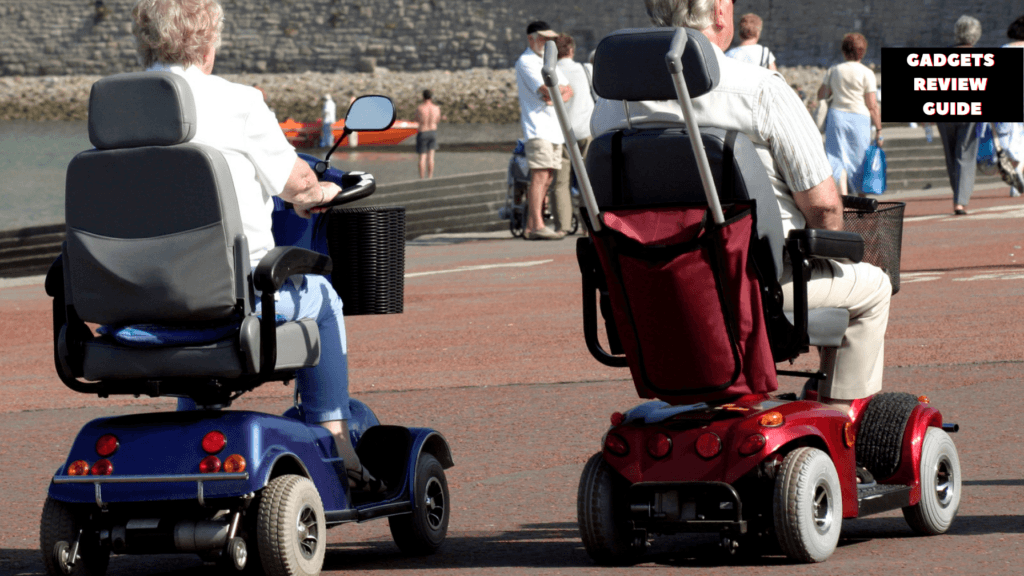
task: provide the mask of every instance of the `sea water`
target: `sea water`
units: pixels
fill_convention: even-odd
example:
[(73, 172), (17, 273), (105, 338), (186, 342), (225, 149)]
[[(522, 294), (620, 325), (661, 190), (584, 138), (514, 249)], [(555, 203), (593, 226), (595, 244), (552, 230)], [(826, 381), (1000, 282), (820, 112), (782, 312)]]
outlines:
[[(0, 126), (0, 230), (6, 230), (64, 222), (64, 189), (66, 168), (76, 154), (90, 148), (86, 122), (1, 121)], [(342, 148), (332, 156), (332, 165), (343, 170), (359, 170), (372, 173), (381, 185), (418, 179), (418, 154), (410, 151), (390, 151), (385, 147), (365, 147), (361, 148)], [(437, 152), (434, 177), (442, 177), (506, 169), (512, 148), (505, 152)], [(506, 142), (519, 136), (519, 125), (442, 125), (437, 132), (440, 144)], [(416, 137), (412, 137), (403, 144), (413, 144)], [(322, 154), (327, 151), (307, 151), (307, 153)]]

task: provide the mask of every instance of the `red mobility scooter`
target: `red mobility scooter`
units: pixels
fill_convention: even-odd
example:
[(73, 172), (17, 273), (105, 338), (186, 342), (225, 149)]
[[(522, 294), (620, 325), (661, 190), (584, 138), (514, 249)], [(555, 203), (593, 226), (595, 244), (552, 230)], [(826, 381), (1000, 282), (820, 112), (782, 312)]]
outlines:
[[(771, 547), (800, 562), (825, 561), (836, 548), (843, 520), (900, 508), (914, 532), (944, 534), (955, 517), (960, 500), (961, 474), (957, 451), (947, 432), (956, 431), (925, 398), (903, 393), (883, 393), (855, 402), (850, 414), (817, 402), (816, 383), (828, 376), (850, 320), (846, 309), (807, 310), (808, 262), (815, 257), (862, 261), (865, 240), (857, 233), (799, 229), (783, 237), (779, 205), (755, 145), (741, 132), (696, 126), (691, 100), (711, 91), (720, 82), (717, 60), (709, 40), (696, 30), (661, 28), (617, 32), (603, 39), (596, 52), (594, 88), (602, 98), (623, 103), (628, 115), (631, 101), (678, 101), (686, 124), (616, 130), (594, 139), (584, 162), (571, 144), (573, 166), (580, 177), (589, 236), (576, 244), (583, 281), (584, 333), (589, 350), (608, 366), (629, 366), (639, 396), (653, 400), (613, 415), (601, 450), (587, 462), (578, 489), (578, 521), (585, 550), (599, 564), (631, 564), (641, 558), (653, 534), (718, 532), (726, 549)], [(794, 359), (814, 345), (823, 359), (817, 372), (776, 371), (776, 363)], [(793, 314), (783, 311), (780, 283), (785, 251), (793, 265)], [(778, 375), (807, 378), (803, 394), (775, 394)], [(557, 85), (553, 42), (545, 53), (545, 82), (551, 90)], [(567, 141), (575, 143), (561, 101), (554, 100)], [(598, 337), (598, 301), (605, 321), (608, 352)]]

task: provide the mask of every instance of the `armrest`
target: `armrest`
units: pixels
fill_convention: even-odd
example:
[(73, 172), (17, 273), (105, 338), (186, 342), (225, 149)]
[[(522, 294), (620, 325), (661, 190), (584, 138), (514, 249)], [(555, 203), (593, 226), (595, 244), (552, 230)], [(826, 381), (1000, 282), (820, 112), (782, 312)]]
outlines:
[(280, 289), (286, 279), (294, 274), (326, 274), (332, 271), (332, 263), (330, 257), (320, 253), (305, 249), (292, 246), (280, 246), (272, 249), (262, 258), (256, 268), (253, 278), (254, 285), (257, 290), (275, 292)]
[(260, 323), (260, 375), (269, 375), (273, 373), (276, 365), (276, 308), (274, 294), (281, 288), (288, 277), (298, 274), (329, 274), (333, 266), (330, 257), (313, 251), (291, 246), (280, 246), (272, 249), (261, 259), (253, 275), (253, 283), (256, 289), (261, 291), (262, 317)]
[(864, 245), (863, 238), (858, 233), (815, 229), (797, 229), (790, 231), (786, 244), (794, 243), (804, 258), (827, 258), (841, 260), (856, 263), (863, 259)]

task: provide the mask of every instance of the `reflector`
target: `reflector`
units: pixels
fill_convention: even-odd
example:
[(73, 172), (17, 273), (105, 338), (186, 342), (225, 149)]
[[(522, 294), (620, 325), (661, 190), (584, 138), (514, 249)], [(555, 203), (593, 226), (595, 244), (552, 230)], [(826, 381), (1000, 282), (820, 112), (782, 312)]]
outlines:
[(223, 450), (226, 444), (226, 439), (222, 432), (216, 431), (211, 431), (205, 435), (202, 441), (202, 449), (209, 454), (215, 454)]

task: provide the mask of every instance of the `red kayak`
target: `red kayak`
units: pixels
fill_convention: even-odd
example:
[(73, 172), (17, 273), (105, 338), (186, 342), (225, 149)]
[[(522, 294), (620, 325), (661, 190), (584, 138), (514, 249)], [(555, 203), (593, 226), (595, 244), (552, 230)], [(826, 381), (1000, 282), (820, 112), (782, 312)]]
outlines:
[[(399, 144), (411, 136), (415, 135), (418, 129), (418, 122), (396, 120), (393, 126), (388, 130), (377, 132), (362, 132), (358, 134), (358, 146), (382, 146)], [(290, 118), (279, 124), (289, 142), (297, 148), (315, 148), (319, 142), (321, 131), (321, 122), (299, 122)], [(344, 118), (331, 125), (335, 140), (342, 135), (345, 123)]]

